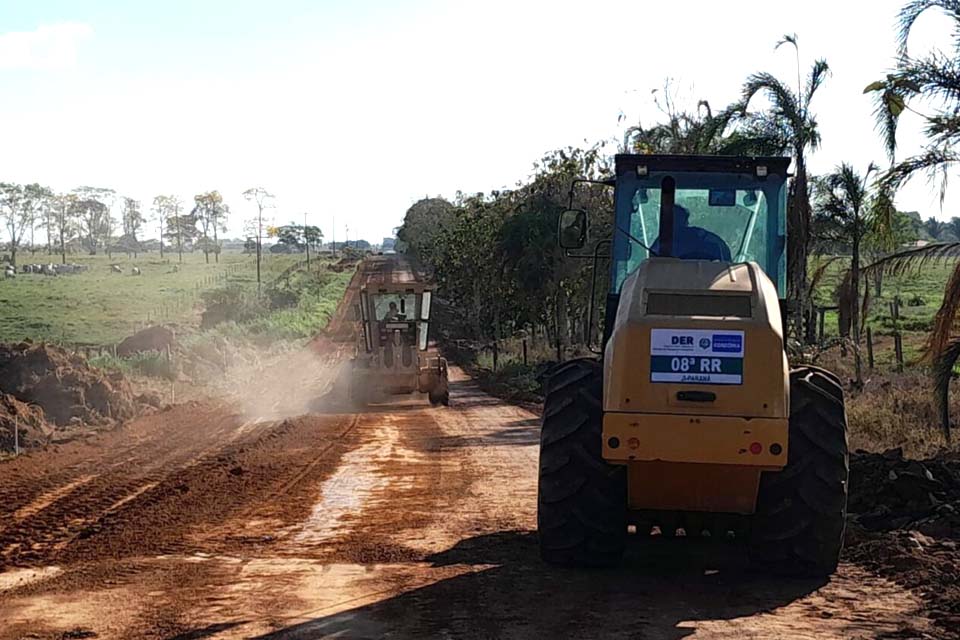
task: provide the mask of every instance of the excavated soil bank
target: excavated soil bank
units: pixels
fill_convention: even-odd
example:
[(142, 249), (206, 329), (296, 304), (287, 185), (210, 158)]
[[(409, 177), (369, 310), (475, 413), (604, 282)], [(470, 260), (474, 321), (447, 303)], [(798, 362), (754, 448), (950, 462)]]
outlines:
[(0, 344), (0, 392), (11, 395), (19, 401), (39, 406), (49, 422), (62, 427), (79, 422), (87, 424), (102, 424), (126, 420), (137, 415), (137, 403), (130, 385), (120, 373), (108, 373), (90, 366), (84, 358), (51, 345), (25, 342), (17, 344)]

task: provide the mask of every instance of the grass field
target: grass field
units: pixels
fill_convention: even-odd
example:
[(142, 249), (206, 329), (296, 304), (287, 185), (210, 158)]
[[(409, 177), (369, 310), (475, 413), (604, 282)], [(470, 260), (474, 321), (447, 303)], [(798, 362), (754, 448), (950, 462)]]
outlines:
[[(900, 277), (885, 277), (881, 297), (872, 297), (865, 325), (870, 327), (879, 347), (876, 353), (878, 363), (885, 365), (894, 363), (892, 340), (888, 338), (899, 328), (903, 336), (905, 360), (910, 361), (917, 357), (933, 324), (934, 317), (943, 300), (944, 288), (956, 264), (952, 259), (928, 264), (921, 269)], [(826, 306), (836, 305), (835, 291), (850, 259), (840, 258), (831, 264), (815, 291), (815, 297), (818, 304)], [(827, 337), (838, 336), (838, 320), (836, 311), (828, 311), (825, 317), (824, 332)], [(894, 322), (890, 312), (890, 302), (896, 297), (900, 299), (899, 322)], [(816, 267), (813, 261), (811, 270)]]
[[(185, 254), (180, 265), (176, 255), (167, 254), (162, 261), (157, 254), (142, 255), (138, 258), (68, 255), (68, 262), (87, 265), (89, 269), (86, 273), (56, 276), (20, 274), (14, 279), (0, 281), (0, 341), (18, 341), (25, 338), (70, 344), (113, 344), (151, 322), (196, 324), (199, 296), (202, 291), (222, 286), (227, 282), (254, 283), (256, 264), (253, 256), (236, 253), (223, 253), (219, 263), (206, 263), (202, 254)], [(291, 265), (303, 258), (299, 255), (264, 255), (263, 282), (270, 282)], [(23, 255), (20, 263), (51, 261), (49, 256), (38, 254), (33, 258)], [(123, 274), (112, 273), (110, 264), (120, 264)], [(141, 276), (133, 276), (130, 271), (135, 265), (143, 271)]]

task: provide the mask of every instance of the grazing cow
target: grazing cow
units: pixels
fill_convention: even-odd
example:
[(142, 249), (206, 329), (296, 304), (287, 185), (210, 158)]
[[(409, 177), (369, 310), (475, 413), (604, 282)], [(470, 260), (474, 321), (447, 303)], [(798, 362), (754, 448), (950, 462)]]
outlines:
[(16, 273), (15, 269), (8, 266), (4, 271), (4, 275), (5, 279), (11, 279), (16, 277)]
[(112, 264), (110, 268), (113, 273), (122, 273), (122, 270), (120, 266), (116, 264)]
[(57, 275), (56, 266), (51, 263), (42, 265), (41, 269), (41, 273), (44, 275), (53, 276)]
[(135, 276), (139, 276), (141, 275), (141, 271), (139, 267), (133, 267), (131, 273)]

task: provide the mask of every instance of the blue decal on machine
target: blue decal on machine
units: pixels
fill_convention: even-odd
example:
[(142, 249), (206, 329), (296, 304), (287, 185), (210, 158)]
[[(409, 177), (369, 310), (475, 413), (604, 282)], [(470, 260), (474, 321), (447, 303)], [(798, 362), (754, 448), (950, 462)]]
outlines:
[(743, 347), (743, 336), (741, 332), (740, 334), (715, 334), (713, 337), (713, 351), (717, 353), (742, 353)]

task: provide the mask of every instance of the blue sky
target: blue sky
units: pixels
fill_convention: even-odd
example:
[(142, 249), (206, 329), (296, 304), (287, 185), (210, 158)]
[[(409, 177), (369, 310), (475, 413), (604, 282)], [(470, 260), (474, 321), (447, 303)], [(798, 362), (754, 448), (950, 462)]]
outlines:
[[(861, 90), (890, 66), (895, 49), (893, 22), (902, 2), (748, 2), (674, 1), (670, 3), (597, 1), (591, 3), (490, 0), (483, 2), (311, 2), (306, 0), (157, 2), (6, 0), (0, 4), (0, 117), (6, 131), (0, 150), (0, 180), (45, 183), (64, 191), (82, 184), (108, 186), (148, 204), (157, 193), (174, 193), (187, 200), (200, 191), (220, 189), (234, 211), (230, 235), (239, 235), (251, 209), (239, 193), (258, 184), (277, 194), (277, 222), (309, 216), (329, 237), (334, 216), (338, 233), (378, 240), (400, 223), (407, 207), (419, 197), (508, 187), (529, 174), (533, 162), (550, 149), (622, 136), (618, 115), (652, 124), (657, 114), (649, 93), (671, 76), (681, 100), (707, 99), (717, 108), (735, 99), (745, 76), (766, 69), (787, 80), (796, 74), (792, 53), (772, 47), (783, 33), (798, 32), (804, 68), (816, 57), (826, 57), (834, 71), (815, 102), (825, 144), (810, 160), (814, 171), (825, 171), (843, 159), (861, 168), (886, 159), (873, 129), (870, 100)], [(900, 195), (899, 206), (942, 218), (960, 214), (953, 192), (942, 212), (933, 191), (919, 180)], [(910, 46), (927, 48), (948, 33), (944, 20), (932, 15), (922, 21)], [(916, 123), (904, 122), (903, 153), (919, 147)]]

